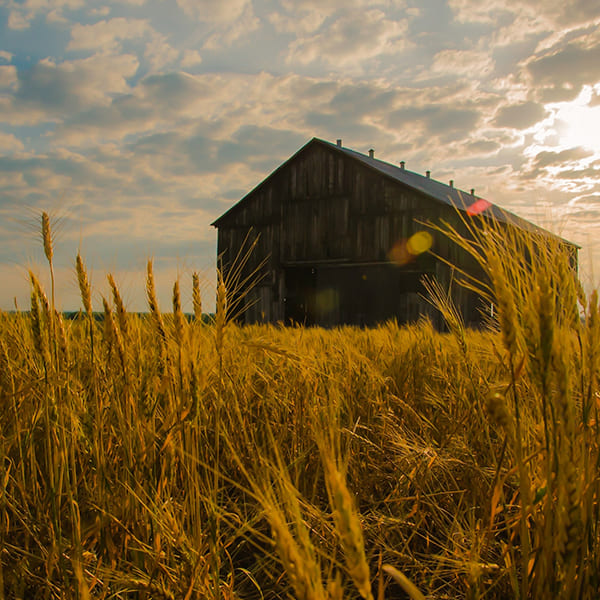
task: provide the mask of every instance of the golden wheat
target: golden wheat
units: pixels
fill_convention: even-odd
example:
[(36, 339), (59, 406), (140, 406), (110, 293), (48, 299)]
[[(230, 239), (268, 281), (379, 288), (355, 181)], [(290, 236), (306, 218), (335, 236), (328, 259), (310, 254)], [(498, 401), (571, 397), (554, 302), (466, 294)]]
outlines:
[[(93, 314), (91, 285), (80, 254), (75, 266), (85, 318), (67, 321), (32, 274), (30, 311), (0, 316), (0, 593), (9, 598), (256, 598), (359, 599), (444, 597), (498, 600), (511, 597), (595, 599), (600, 573), (599, 393), (600, 321), (597, 293), (584, 300), (567, 255), (542, 240), (524, 240), (489, 223), (486, 236), (468, 221), (473, 235), (460, 237), (459, 228), (445, 232), (464, 250), (472, 252), (489, 279), (477, 283), (458, 273), (457, 280), (477, 290), (498, 308), (488, 331), (466, 329), (448, 291), (429, 287), (451, 334), (436, 333), (427, 321), (405, 328), (391, 322), (369, 330), (238, 326), (229, 319), (241, 306), (235, 283), (218, 278), (216, 318), (212, 324), (189, 328), (178, 281), (173, 286), (172, 313), (160, 313), (151, 260), (145, 281), (150, 316), (127, 314), (113, 277), (108, 276), (113, 305), (102, 297), (103, 317)], [(54, 260), (54, 240), (49, 217), (41, 217), (45, 259)], [(202, 322), (199, 280), (195, 273), (191, 282), (194, 320)], [(519, 264), (523, 253), (531, 257), (530, 265)]]

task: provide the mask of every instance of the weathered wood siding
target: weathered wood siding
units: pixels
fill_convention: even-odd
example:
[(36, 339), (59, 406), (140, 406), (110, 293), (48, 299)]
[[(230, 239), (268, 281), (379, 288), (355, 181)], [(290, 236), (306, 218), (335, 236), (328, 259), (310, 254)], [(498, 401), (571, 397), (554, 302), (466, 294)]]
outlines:
[[(388, 254), (394, 244), (425, 228), (420, 222), (444, 220), (457, 223), (457, 216), (453, 209), (386, 177), (355, 160), (323, 145), (315, 144), (307, 147), (286, 163), (219, 221), (218, 250), (225, 270), (241, 252), (244, 240), (259, 236), (258, 245), (244, 269), (245, 276), (255, 271), (264, 260), (260, 283), (247, 293), (252, 306), (245, 314), (245, 322), (284, 320), (287, 316), (305, 311), (306, 321), (330, 325), (341, 323), (369, 324), (395, 316), (401, 322), (416, 320), (420, 314), (429, 314), (440, 325), (439, 318), (421, 296), (420, 277), (424, 274), (436, 277), (444, 286), (450, 283), (451, 269), (429, 253), (418, 256), (408, 266), (389, 265)], [(468, 258), (446, 239), (435, 236), (432, 250), (458, 266), (467, 266)], [(456, 298), (468, 322), (477, 320), (476, 298), (457, 289)], [(331, 309), (324, 312), (314, 298), (324, 297), (329, 291), (338, 298)], [(358, 301), (355, 297), (372, 297), (371, 303)], [(312, 298), (301, 301), (309, 288)], [(310, 268), (310, 272), (297, 269), (303, 266)]]

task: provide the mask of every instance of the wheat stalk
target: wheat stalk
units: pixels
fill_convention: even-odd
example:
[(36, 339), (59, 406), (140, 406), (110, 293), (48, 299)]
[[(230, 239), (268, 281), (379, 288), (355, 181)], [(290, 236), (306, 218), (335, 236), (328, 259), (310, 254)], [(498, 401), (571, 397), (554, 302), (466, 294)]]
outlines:
[(194, 272), (192, 276), (192, 296), (193, 304), (194, 318), (197, 323), (202, 323), (202, 301), (200, 289), (199, 276), (197, 272)]
[(291, 533), (281, 509), (271, 504), (266, 512), (277, 552), (297, 598), (301, 600), (326, 600), (318, 565), (301, 547), (296, 541)]
[(215, 334), (215, 343), (218, 355), (221, 356), (223, 348), (223, 344), (225, 329), (227, 322), (227, 309), (228, 302), (226, 285), (220, 273), (218, 276), (217, 296), (216, 309)]
[(107, 278), (112, 292), (113, 300), (119, 324), (119, 327), (122, 334), (123, 338), (127, 339), (129, 334), (129, 328), (127, 320), (127, 314), (121, 295), (113, 277), (112, 274), (108, 274)]
[(343, 551), (348, 572), (361, 597), (367, 600), (373, 600), (370, 578), (370, 571), (365, 554), (364, 541), (360, 520), (355, 507), (353, 499), (348, 489), (344, 478), (338, 469), (330, 452), (323, 447), (321, 452), (325, 478), (330, 503), (333, 510), (333, 518)]
[(166, 329), (164, 323), (159, 307), (156, 293), (152, 261), (148, 259), (147, 268), (147, 275), (146, 288), (147, 296), (151, 317), (154, 324), (164, 350), (167, 339)]
[(180, 349), (183, 343), (185, 334), (185, 318), (182, 312), (181, 303), (181, 298), (179, 285), (179, 281), (177, 279), (173, 286), (173, 297), (172, 295), (174, 329), (175, 339)]
[(93, 314), (91, 295), (91, 289), (84, 262), (79, 252), (78, 251), (76, 259), (76, 270), (79, 288), (83, 306), (89, 318), (91, 318)]

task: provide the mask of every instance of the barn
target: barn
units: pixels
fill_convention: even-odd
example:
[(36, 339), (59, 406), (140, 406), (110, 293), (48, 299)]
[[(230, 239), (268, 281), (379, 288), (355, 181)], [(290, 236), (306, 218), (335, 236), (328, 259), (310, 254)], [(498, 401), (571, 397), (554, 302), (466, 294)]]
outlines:
[[(242, 292), (244, 309), (237, 317), (244, 323), (264, 322), (330, 326), (346, 324), (370, 326), (393, 318), (401, 324), (413, 322), (427, 314), (438, 329), (443, 326), (440, 316), (424, 297), (423, 276), (435, 278), (445, 287), (450, 287), (454, 265), (475, 276), (481, 276), (473, 259), (442, 235), (432, 237), (423, 223), (444, 221), (458, 225), (461, 220), (456, 210), (484, 202), (491, 217), (529, 229), (536, 226), (477, 197), (473, 190), (466, 192), (433, 179), (429, 171), (424, 175), (409, 171), (403, 162), (395, 165), (376, 159), (372, 149), (366, 155), (343, 146), (341, 139), (334, 144), (314, 137), (211, 225), (218, 229), (218, 263), (226, 278), (252, 240), (257, 244), (238, 275), (238, 281), (255, 280), (256, 284)], [(467, 324), (477, 327), (488, 310), (477, 295), (459, 286), (452, 286), (453, 299)]]

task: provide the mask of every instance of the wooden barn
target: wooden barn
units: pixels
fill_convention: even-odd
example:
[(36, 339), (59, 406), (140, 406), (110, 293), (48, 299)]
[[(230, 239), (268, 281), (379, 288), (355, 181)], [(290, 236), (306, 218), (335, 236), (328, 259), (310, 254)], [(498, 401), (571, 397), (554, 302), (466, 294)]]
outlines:
[[(445, 260), (478, 277), (474, 260), (443, 236), (431, 237), (422, 223), (427, 221), (457, 223), (460, 219), (455, 208), (469, 206), (481, 200), (471, 192), (467, 193), (432, 179), (429, 172), (422, 175), (407, 170), (402, 162), (397, 166), (376, 159), (372, 150), (366, 155), (342, 146), (341, 139), (335, 144), (313, 138), (236, 204), (213, 223), (218, 229), (218, 253), (220, 266), (226, 274), (250, 242), (258, 237), (255, 247), (241, 274), (242, 280), (257, 271), (260, 281), (245, 292), (244, 302), (248, 307), (239, 317), (243, 323), (279, 322), (329, 326), (344, 324), (371, 325), (395, 318), (400, 323), (414, 322), (422, 315), (428, 315), (439, 329), (443, 326), (439, 315), (423, 297), (423, 275), (434, 277), (446, 288), (454, 275)], [(475, 326), (481, 322), (484, 312), (489, 310), (475, 294), (455, 285), (452, 295), (467, 324)], [(529, 229), (534, 225), (487, 203), (489, 215)], [(433, 252), (426, 251), (433, 242)]]

